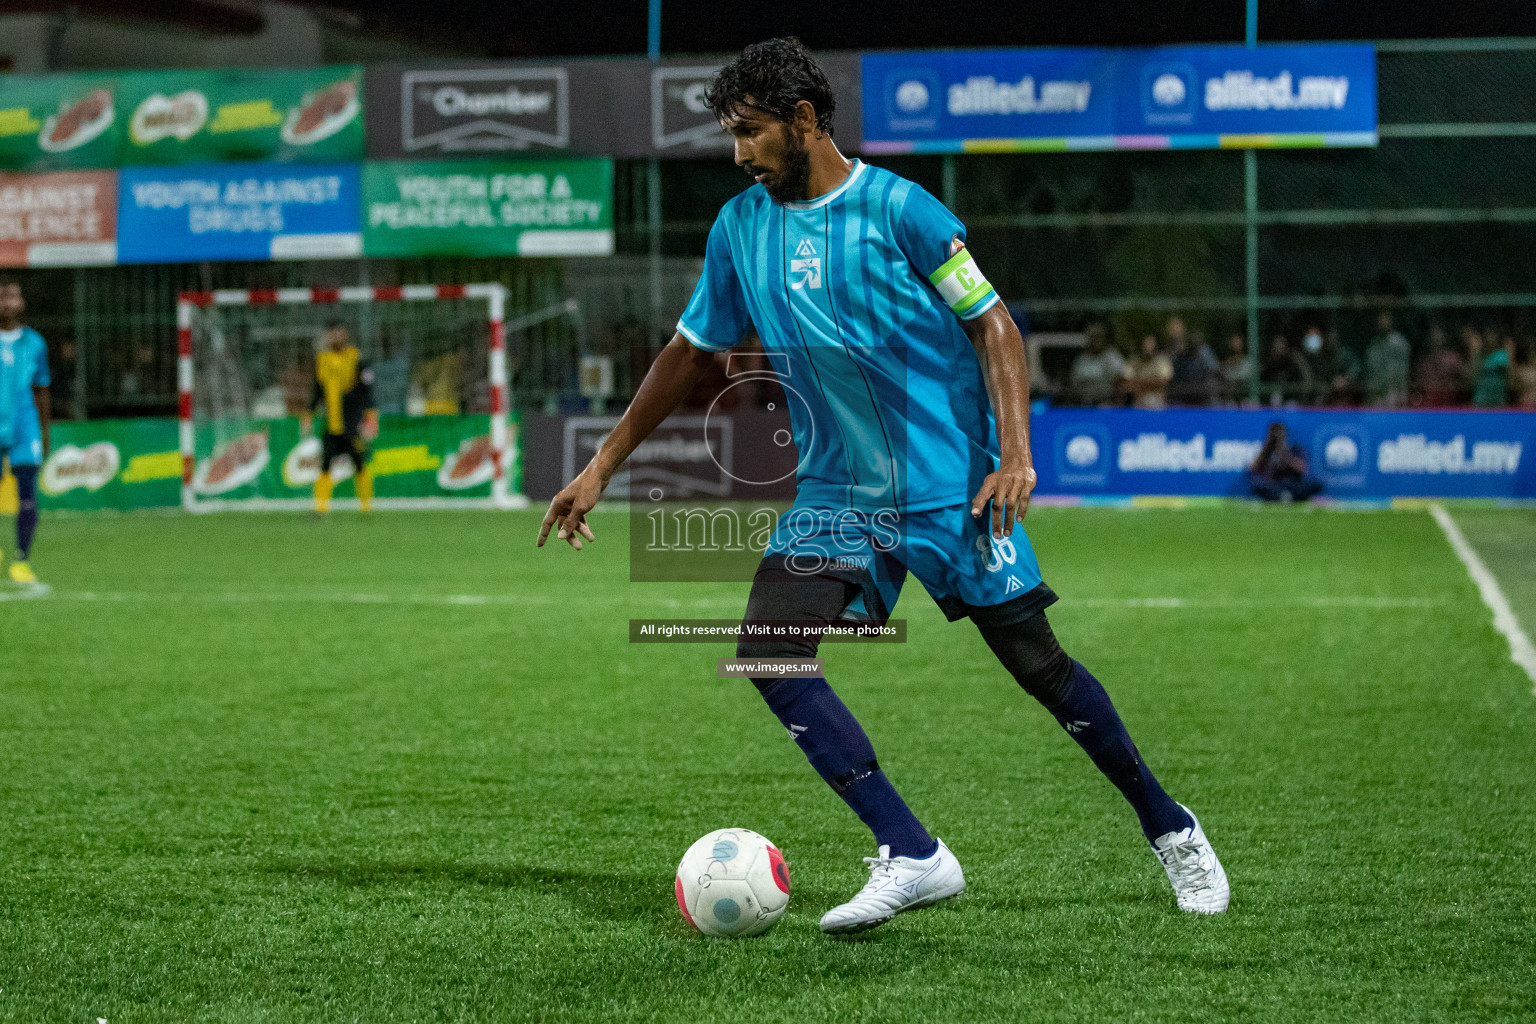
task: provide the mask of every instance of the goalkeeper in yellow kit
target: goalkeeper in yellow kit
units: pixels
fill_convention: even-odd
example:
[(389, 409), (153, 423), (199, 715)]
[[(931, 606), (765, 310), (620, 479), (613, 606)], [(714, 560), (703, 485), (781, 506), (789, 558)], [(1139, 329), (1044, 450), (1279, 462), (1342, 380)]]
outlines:
[[(369, 469), (370, 447), (378, 432), (378, 414), (372, 393), (372, 371), (362, 359), (359, 350), (350, 343), (346, 326), (333, 320), (326, 328), (323, 349), (317, 354), (315, 377), (311, 408), (321, 410), (324, 420), (320, 474), (314, 486), (315, 508), (319, 515), (328, 511), (334, 486), (331, 468), (334, 459), (345, 455), (351, 460), (355, 473), (355, 488), (363, 512), (370, 510), (373, 493), (371, 473)], [(302, 427), (304, 434), (309, 432), (309, 418), (306, 414)]]

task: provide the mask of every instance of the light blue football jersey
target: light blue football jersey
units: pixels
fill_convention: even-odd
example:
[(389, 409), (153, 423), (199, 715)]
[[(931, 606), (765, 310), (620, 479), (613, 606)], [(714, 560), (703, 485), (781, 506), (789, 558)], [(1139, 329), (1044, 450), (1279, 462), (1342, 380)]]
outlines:
[[(962, 223), (926, 190), (890, 172), (855, 161), (848, 177), (837, 189), (812, 201), (777, 204), (756, 184), (725, 205), (710, 230), (703, 273), (677, 328), (696, 347), (719, 353), (737, 346), (750, 327), (754, 327), (785, 390), (798, 454), (797, 507), (920, 511), (967, 503), (999, 460), (995, 427), (978, 358), (959, 321), (929, 277), (950, 261), (952, 241), (967, 236)], [(962, 306), (966, 320), (979, 316), (1000, 300), (983, 281)]]
[[(47, 387), (51, 382), (44, 339), (32, 328), (23, 326), (9, 331), (0, 331), (0, 451), (38, 435), (38, 415), (32, 392), (32, 387)], [(19, 463), (30, 453), (12, 453)]]

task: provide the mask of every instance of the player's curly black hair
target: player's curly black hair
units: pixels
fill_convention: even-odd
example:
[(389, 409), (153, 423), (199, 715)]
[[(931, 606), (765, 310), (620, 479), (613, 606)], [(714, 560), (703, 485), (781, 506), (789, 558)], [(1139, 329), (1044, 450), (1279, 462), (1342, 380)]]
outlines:
[(748, 45), (735, 60), (721, 68), (714, 78), (706, 94), (706, 101), (718, 119), (725, 120), (739, 105), (760, 110), (786, 121), (792, 118), (799, 100), (809, 101), (816, 112), (816, 124), (825, 134), (832, 135), (835, 97), (823, 69), (798, 38), (791, 36)]

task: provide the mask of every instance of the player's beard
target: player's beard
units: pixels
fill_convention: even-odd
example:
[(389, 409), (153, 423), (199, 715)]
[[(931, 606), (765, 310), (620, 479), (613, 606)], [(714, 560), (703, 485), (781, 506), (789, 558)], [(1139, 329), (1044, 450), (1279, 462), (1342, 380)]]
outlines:
[(770, 174), (764, 179), (763, 184), (770, 198), (777, 203), (804, 201), (807, 197), (810, 173), (808, 150), (797, 132), (786, 123), (781, 130), (783, 148), (779, 170)]

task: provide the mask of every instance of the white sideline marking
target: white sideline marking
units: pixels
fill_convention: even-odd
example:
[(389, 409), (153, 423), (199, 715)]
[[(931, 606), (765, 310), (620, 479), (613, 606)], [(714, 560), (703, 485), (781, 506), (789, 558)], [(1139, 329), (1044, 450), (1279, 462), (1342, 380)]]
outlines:
[(1511, 660), (1524, 671), (1533, 683), (1533, 694), (1536, 694), (1536, 647), (1522, 628), (1500, 585), (1445, 508), (1436, 502), (1429, 505), (1429, 511), (1444, 533), (1451, 546), (1477, 586), (1483, 601), (1493, 613), (1495, 629), (1509, 642)]

